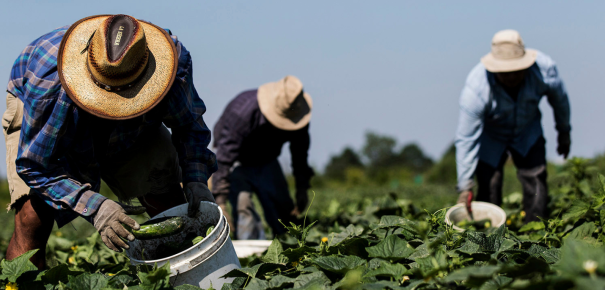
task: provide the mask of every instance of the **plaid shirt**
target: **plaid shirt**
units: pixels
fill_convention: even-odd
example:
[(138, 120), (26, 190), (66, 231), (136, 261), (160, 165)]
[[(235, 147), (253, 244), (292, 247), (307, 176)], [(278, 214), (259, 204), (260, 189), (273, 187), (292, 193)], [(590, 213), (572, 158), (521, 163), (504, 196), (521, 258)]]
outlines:
[[(27, 46), (13, 65), (7, 91), (24, 102), (24, 112), (16, 167), (19, 175), (45, 202), (57, 210), (55, 218), (60, 227), (81, 215), (89, 220), (106, 198), (97, 193), (100, 188), (100, 161), (124, 151), (132, 146), (142, 132), (147, 128), (164, 124), (171, 129), (173, 143), (177, 150), (182, 171), (183, 182), (207, 182), (208, 178), (217, 168), (215, 155), (207, 148), (212, 134), (201, 117), (207, 109), (193, 86), (191, 55), (176, 37), (172, 35), (179, 57), (177, 75), (171, 90), (157, 106), (142, 116), (131, 119), (118, 121), (105, 120), (95, 117), (81, 109), (68, 97), (61, 85), (57, 71), (57, 55), (62, 38), (69, 26), (57, 29), (37, 39)], [(97, 143), (99, 130), (105, 132), (103, 141)]]

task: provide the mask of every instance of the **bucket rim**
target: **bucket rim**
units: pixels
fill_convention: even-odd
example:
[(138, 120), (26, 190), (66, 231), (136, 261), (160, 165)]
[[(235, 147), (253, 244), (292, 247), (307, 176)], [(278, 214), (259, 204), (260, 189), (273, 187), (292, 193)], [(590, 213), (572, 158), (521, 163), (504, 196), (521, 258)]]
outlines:
[[(499, 227), (505, 224), (507, 215), (505, 211), (500, 207), (492, 203), (479, 201), (473, 201), (470, 206), (477, 205), (484, 206), (488, 207), (492, 209), (502, 217), (502, 222), (493, 227)], [(445, 216), (445, 220), (446, 224), (451, 225), (453, 229), (459, 232), (463, 232), (466, 230), (459, 227), (454, 224), (450, 219), (450, 215), (456, 210), (462, 207), (466, 207), (464, 203), (459, 203), (447, 209)]]
[[(188, 252), (197, 246), (199, 244), (195, 244), (187, 249), (170, 256), (159, 259), (149, 260), (145, 259), (141, 260), (133, 257), (127, 257), (132, 261), (136, 262), (138, 264), (150, 264), (161, 263), (161, 265), (173, 258), (174, 258)], [(200, 204), (204, 203), (216, 206), (219, 211), (220, 216), (219, 221), (215, 226), (215, 227), (207, 237), (213, 235), (218, 230), (220, 223), (225, 223), (227, 222), (222, 220), (226, 217), (224, 217), (222, 210), (218, 204), (212, 202), (206, 201), (201, 201)], [(164, 211), (148, 219), (151, 220), (159, 218), (164, 217), (163, 214), (166, 212), (179, 207), (188, 207), (188, 204), (185, 203), (171, 208)]]

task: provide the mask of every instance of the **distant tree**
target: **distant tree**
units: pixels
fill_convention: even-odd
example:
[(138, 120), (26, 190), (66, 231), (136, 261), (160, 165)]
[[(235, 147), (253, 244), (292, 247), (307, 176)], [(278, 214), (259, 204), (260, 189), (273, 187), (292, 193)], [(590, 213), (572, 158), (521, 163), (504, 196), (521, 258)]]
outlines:
[(359, 155), (352, 149), (350, 147), (346, 147), (341, 154), (337, 155), (333, 155), (330, 160), (325, 169), (325, 176), (333, 179), (344, 180), (346, 176), (345, 175), (347, 169), (355, 167), (358, 168), (363, 168), (363, 164), (360, 159)]
[(455, 186), (457, 180), (456, 165), (456, 149), (454, 144), (452, 143), (447, 150), (443, 155), (439, 162), (433, 166), (430, 170), (427, 175), (427, 181), (430, 183), (448, 184), (454, 186)]
[(433, 166), (433, 160), (425, 155), (421, 148), (415, 143), (410, 143), (403, 147), (400, 152), (396, 158), (400, 166), (408, 168), (416, 173), (422, 173), (424, 172)]
[(382, 136), (372, 132), (368, 132), (366, 135), (366, 142), (364, 146), (362, 151), (364, 156), (367, 158), (369, 167), (376, 169), (384, 169), (393, 166), (397, 164), (397, 157), (394, 151), (396, 145), (396, 141), (394, 138), (387, 136)]

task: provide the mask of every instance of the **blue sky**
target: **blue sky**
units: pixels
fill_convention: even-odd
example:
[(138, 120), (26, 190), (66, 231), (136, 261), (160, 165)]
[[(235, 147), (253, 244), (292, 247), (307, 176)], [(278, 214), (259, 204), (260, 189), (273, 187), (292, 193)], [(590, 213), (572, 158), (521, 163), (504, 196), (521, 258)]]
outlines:
[[(433, 158), (438, 158), (453, 140), (458, 116), (458, 98), (468, 72), (490, 48), (491, 37), (499, 30), (512, 28), (520, 32), (527, 46), (538, 49), (553, 57), (567, 86), (572, 106), (572, 154), (589, 157), (605, 151), (605, 134), (600, 134), (605, 121), (605, 99), (600, 85), (605, 79), (605, 21), (602, 14), (605, 9), (605, 2), (597, 1), (325, 1), (148, 1), (14, 1), (4, 3), (0, 13), (3, 41), (0, 51), (0, 81), (7, 81), (13, 61), (29, 42), (54, 28), (70, 24), (88, 15), (124, 13), (172, 30), (192, 53), (194, 64), (194, 82), (208, 109), (205, 119), (211, 129), (229, 100), (240, 92), (291, 74), (299, 77), (314, 100), (313, 118), (311, 122), (312, 146), (309, 159), (315, 167), (323, 168), (331, 154), (337, 153), (346, 145), (358, 148), (362, 145), (365, 132), (371, 130), (396, 137), (401, 143), (418, 142)], [(556, 136), (551, 109), (545, 101), (541, 104), (549, 159), (556, 160)], [(0, 171), (4, 175), (6, 166), (1, 166)], [(0, 111), (6, 110), (2, 100)], [(2, 141), (0, 151), (6, 152)]]

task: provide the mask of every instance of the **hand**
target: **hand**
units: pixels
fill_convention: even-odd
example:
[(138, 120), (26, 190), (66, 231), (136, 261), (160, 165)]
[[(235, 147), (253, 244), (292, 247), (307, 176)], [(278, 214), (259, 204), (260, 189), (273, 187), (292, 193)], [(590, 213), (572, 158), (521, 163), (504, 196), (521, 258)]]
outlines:
[(468, 212), (471, 219), (473, 219), (472, 214), (472, 209), (471, 205), (473, 198), (473, 192), (470, 190), (466, 190), (461, 192), (458, 198), (458, 202), (456, 203), (461, 203), (465, 204), (465, 206)]
[(295, 198), (296, 196), (296, 206), (299, 212), (303, 212), (307, 206), (308, 202), (308, 196), (307, 189), (298, 189), (297, 188)]
[(557, 150), (558, 154), (563, 156), (566, 160), (570, 151), (570, 148), (571, 140), (569, 131), (564, 133), (559, 133), (558, 136), (558, 145)]
[(111, 249), (120, 253), (122, 248), (128, 249), (129, 247), (121, 238), (133, 241), (134, 237), (131, 233), (124, 228), (121, 223), (124, 223), (133, 229), (137, 230), (141, 227), (136, 221), (128, 216), (130, 214), (140, 214), (145, 211), (145, 207), (134, 207), (125, 205), (108, 199), (103, 202), (95, 214), (93, 220), (93, 226), (97, 229), (101, 236), (103, 242)]
[(186, 184), (184, 189), (185, 195), (189, 204), (188, 211), (188, 216), (191, 217), (195, 216), (199, 210), (199, 205), (201, 201), (206, 201), (215, 202), (213, 195), (209, 189), (204, 183), (198, 182), (191, 182)]

